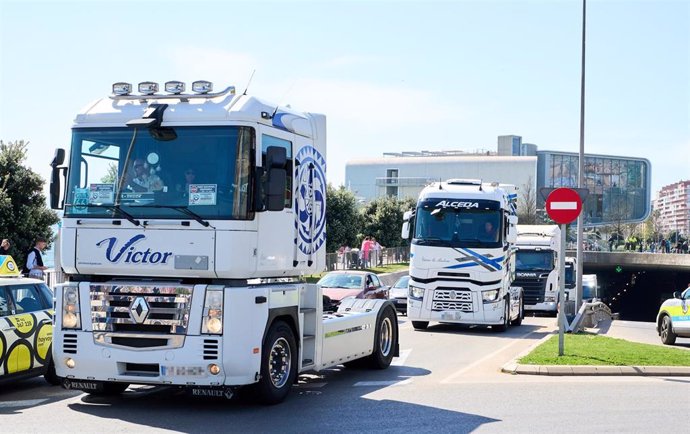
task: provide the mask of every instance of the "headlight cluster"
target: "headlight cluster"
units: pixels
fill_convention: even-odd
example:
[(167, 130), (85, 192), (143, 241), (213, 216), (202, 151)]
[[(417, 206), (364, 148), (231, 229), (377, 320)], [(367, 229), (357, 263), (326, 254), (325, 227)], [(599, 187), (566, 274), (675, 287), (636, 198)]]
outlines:
[(494, 290), (482, 291), (482, 298), (484, 302), (495, 302), (498, 298), (499, 292), (498, 288)]
[(553, 296), (546, 295), (544, 299), (546, 303), (547, 302), (556, 302), (556, 298), (558, 297), (551, 295)]
[(79, 303), (79, 296), (78, 287), (72, 286), (63, 286), (62, 309), (62, 329), (80, 329), (81, 327)]
[(424, 289), (415, 286), (409, 285), (409, 291), (408, 293), (410, 298), (415, 299), (422, 300), (424, 295)]
[(202, 333), (207, 334), (222, 334), (223, 320), (223, 297), (224, 293), (223, 289), (207, 289), (205, 299), (202, 322)]

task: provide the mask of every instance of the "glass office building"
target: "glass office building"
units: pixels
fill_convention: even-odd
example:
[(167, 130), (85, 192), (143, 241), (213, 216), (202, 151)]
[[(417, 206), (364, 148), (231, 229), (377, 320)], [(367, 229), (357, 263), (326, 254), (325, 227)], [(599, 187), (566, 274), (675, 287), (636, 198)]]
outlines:
[[(640, 222), (646, 219), (650, 212), (651, 204), (651, 165), (647, 159), (586, 154), (584, 164), (584, 185), (590, 192), (585, 200), (583, 212), (585, 225), (593, 226), (619, 223)], [(537, 184), (539, 188), (577, 187), (578, 181), (579, 158), (577, 153), (571, 153), (551, 151), (539, 151), (537, 165)], [(544, 208), (544, 200), (539, 194), (537, 207)]]

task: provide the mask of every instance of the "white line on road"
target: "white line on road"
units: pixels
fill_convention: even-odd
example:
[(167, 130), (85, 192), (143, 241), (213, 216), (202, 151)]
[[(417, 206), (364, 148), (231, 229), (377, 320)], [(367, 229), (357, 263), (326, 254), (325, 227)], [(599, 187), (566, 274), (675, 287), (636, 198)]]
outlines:
[(40, 399), (24, 400), (18, 401), (0, 402), (0, 408), (4, 408), (27, 407), (33, 407), (42, 403), (49, 400), (46, 398)]
[(410, 384), (412, 382), (412, 378), (408, 378), (404, 380), (382, 381), (364, 381), (358, 382), (353, 385), (355, 387), (377, 387), (382, 386), (380, 387), (393, 386), (398, 386)]
[(443, 384), (452, 383), (454, 379), (460, 376), (466, 372), (474, 367), (483, 363), (487, 360), (490, 359), (510, 347), (522, 341), (522, 339), (533, 333), (535, 333), (532, 330), (519, 337), (509, 344), (502, 347), (480, 359), (468, 365), (463, 368), (440, 382)]
[(550, 205), (550, 209), (555, 210), (573, 210), (577, 209), (577, 202), (551, 202)]
[(412, 350), (413, 349), (407, 349), (400, 352), (400, 356), (394, 359), (392, 363), (391, 362), (391, 366), (403, 366), (405, 363)]

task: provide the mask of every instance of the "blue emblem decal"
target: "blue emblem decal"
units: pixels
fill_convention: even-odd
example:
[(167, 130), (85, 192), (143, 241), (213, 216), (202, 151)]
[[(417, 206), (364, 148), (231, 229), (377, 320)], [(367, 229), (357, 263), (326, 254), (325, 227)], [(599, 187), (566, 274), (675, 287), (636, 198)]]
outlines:
[(117, 237), (106, 238), (95, 245), (99, 247), (106, 244), (106, 259), (112, 263), (118, 263), (124, 258), (122, 262), (127, 263), (158, 264), (165, 264), (169, 258), (174, 253), (170, 252), (153, 252), (148, 247), (145, 251), (137, 250), (134, 245), (146, 237), (140, 234), (133, 237), (123, 244), (119, 251), (115, 252), (115, 246), (117, 242)]
[(322, 155), (312, 146), (305, 146), (300, 149), (295, 158), (295, 178), (298, 188), (295, 198), (295, 210), (296, 217), (295, 224), (298, 234), (294, 241), (302, 253), (307, 255), (315, 253), (325, 243), (326, 237), (325, 227), (326, 223), (326, 178), (325, 174), (326, 162)]

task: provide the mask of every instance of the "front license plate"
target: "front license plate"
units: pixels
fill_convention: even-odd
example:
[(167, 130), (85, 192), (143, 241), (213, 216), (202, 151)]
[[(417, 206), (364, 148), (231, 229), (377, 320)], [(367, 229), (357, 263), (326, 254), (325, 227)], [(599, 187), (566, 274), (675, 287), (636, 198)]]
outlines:
[(186, 376), (201, 377), (205, 376), (206, 372), (205, 367), (193, 366), (165, 366), (161, 365), (160, 370), (161, 376)]
[(441, 312), (441, 319), (444, 320), (460, 320), (461, 318), (461, 312), (453, 311), (443, 311), (445, 312)]

